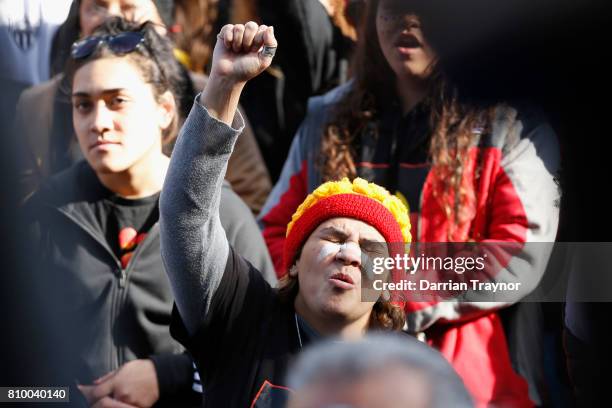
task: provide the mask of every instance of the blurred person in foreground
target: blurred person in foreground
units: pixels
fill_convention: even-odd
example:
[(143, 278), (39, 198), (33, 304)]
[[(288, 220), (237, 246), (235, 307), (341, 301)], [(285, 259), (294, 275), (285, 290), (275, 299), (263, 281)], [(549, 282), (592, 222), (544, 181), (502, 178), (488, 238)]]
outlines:
[[(169, 329), (173, 300), (171, 289), (163, 267), (160, 250), (158, 198), (169, 162), (162, 148), (176, 137), (179, 118), (176, 96), (170, 84), (180, 76), (179, 64), (172, 56), (172, 45), (168, 39), (159, 35), (151, 23), (137, 24), (116, 17), (108, 20), (90, 36), (75, 44), (66, 73), (72, 101), (74, 131), (85, 159), (49, 178), (24, 206), (30, 220), (38, 273), (50, 280), (48, 289), (51, 296), (71, 300), (63, 314), (71, 329), (64, 335), (73, 352), (73, 371), (87, 400), (95, 407), (132, 405), (146, 407), (156, 404), (171, 407), (199, 405), (201, 396), (192, 359), (170, 335)], [(221, 222), (224, 236), (263, 272), (271, 262), (258, 229), (249, 210), (225, 183), (221, 181), (222, 199)], [(172, 221), (180, 224), (181, 217)]]
[(371, 301), (362, 301), (362, 255), (377, 251), (399, 253), (400, 249), (383, 243), (400, 243), (401, 252), (410, 241), (408, 212), (399, 200), (380, 187), (360, 179), (326, 183), (306, 199), (295, 215), (289, 229), (285, 256), (292, 269), (288, 278), (274, 290), (227, 240), (219, 222), (220, 190), (229, 155), (244, 125), (241, 115), (236, 110), (241, 91), (247, 82), (269, 67), (277, 45), (272, 27), (250, 22), (244, 25), (225, 25), (218, 36), (209, 81), (194, 105), (177, 141), (160, 199), (160, 218), (163, 260), (176, 298), (176, 307), (171, 332), (196, 359), (205, 391), (205, 407), (279, 406), (288, 396), (285, 376), (290, 363), (303, 347), (325, 337), (358, 338), (370, 330), (400, 331), (404, 324), (402, 309), (376, 294)]
[(473, 407), (473, 402), (463, 383), (449, 363), (436, 351), (415, 339), (394, 335), (370, 334), (361, 340), (345, 342), (327, 341), (314, 345), (303, 352), (289, 373), (288, 384), (296, 392), (290, 397), (289, 408), (323, 408), (327, 407), (378, 408), (464, 408)]

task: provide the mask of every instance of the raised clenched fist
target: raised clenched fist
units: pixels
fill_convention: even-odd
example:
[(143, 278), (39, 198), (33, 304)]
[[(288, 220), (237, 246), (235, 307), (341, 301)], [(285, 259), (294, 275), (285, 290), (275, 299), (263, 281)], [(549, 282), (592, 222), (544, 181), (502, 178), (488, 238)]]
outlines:
[(245, 82), (258, 75), (270, 66), (277, 46), (273, 28), (265, 25), (259, 25), (253, 22), (249, 22), (244, 25), (240, 24), (233, 25), (229, 24), (224, 26), (219, 33), (213, 54), (213, 59), (210, 78), (227, 80), (231, 82)]

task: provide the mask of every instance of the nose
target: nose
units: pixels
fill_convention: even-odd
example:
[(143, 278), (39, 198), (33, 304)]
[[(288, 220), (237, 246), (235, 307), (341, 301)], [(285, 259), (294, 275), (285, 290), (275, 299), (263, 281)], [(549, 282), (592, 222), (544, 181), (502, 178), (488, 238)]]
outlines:
[(100, 103), (95, 104), (92, 113), (92, 119), (90, 129), (93, 133), (103, 136), (105, 132), (110, 131), (113, 126), (113, 121), (112, 114), (103, 101), (98, 102)]
[(360, 267), (362, 262), (361, 257), (361, 250), (358, 244), (351, 242), (346, 242), (340, 245), (340, 249), (336, 256), (337, 260), (342, 262), (346, 265), (350, 265), (356, 267)]
[(416, 15), (412, 14), (408, 14), (401, 17), (399, 18), (401, 19), (403, 24), (406, 31), (410, 31), (414, 29), (419, 29), (420, 27), (420, 21)]

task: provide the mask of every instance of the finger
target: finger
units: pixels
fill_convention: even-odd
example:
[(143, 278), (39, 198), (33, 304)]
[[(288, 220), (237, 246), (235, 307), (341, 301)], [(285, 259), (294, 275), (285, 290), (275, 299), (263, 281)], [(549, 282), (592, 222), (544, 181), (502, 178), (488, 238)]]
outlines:
[(263, 38), (264, 34), (268, 27), (268, 26), (264, 25), (260, 25), (256, 34), (253, 40), (253, 45), (252, 43), (251, 51), (259, 51), (259, 50), (263, 45)]
[(271, 26), (265, 31), (264, 36), (264, 46), (271, 47), (277, 47), (278, 45), (277, 41), (274, 35), (274, 28), (275, 27)]
[(264, 46), (259, 54), (262, 65), (265, 70), (271, 64), (277, 49), (277, 42), (274, 36), (274, 32), (273, 27), (269, 27), (264, 33), (263, 37), (264, 41)]
[(228, 50), (231, 49), (231, 45), (233, 40), (233, 27), (235, 27), (231, 24), (226, 24), (228, 25), (223, 26), (218, 36), (218, 37), (222, 42), (223, 40), (224, 45)]
[(105, 381), (98, 385), (95, 385), (95, 387), (92, 391), (91, 395), (92, 395), (94, 400), (98, 400), (103, 398), (112, 394), (114, 386), (114, 382), (112, 378), (109, 380)]
[(112, 371), (99, 378), (93, 381), (94, 384), (97, 385), (105, 381), (111, 377), (115, 375), (116, 371)]
[(95, 403), (92, 407), (93, 408), (136, 408), (135, 406), (116, 400), (110, 397), (104, 397)]
[(239, 53), (241, 51), (244, 32), (245, 27), (241, 24), (235, 24), (233, 30), (233, 37), (232, 48), (235, 53)]
[(242, 43), (242, 51), (246, 52), (250, 51), (255, 36), (258, 32), (258, 26), (255, 22), (249, 21), (245, 26)]

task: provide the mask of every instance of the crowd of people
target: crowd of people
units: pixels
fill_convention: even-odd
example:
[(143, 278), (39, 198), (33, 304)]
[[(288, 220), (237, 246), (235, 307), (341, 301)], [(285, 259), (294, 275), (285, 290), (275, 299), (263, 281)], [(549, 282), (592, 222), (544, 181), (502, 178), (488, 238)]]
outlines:
[[(191, 406), (222, 407), (506, 407), (555, 406), (555, 392), (571, 397), (572, 378), (577, 402), (594, 400), (584, 389), (588, 370), (550, 363), (560, 355), (547, 351), (543, 339), (545, 312), (539, 303), (521, 303), (541, 282), (552, 252), (527, 244), (556, 242), (560, 223), (561, 150), (555, 127), (533, 101), (475, 98), (447, 73), (431, 33), (435, 6), (414, 0), (72, 0), (51, 13), (43, 0), (22, 0), (18, 6), (1, 3), (2, 81), (15, 104), (2, 104), (16, 168), (15, 195), (31, 254), (28, 266), (44, 290), (50, 313), (62, 317), (63, 369), (69, 377), (74, 406), (112, 407)], [(363, 298), (368, 276), (364, 259), (381, 250), (387, 256), (408, 253), (414, 245), (434, 243), (509, 244), (517, 250), (497, 255), (501, 268), (486, 281), (518, 284), (519, 290), (499, 301), (490, 301), (480, 292), (442, 299), (396, 298), (380, 291), (372, 300)], [(567, 341), (579, 342), (570, 326)]]

